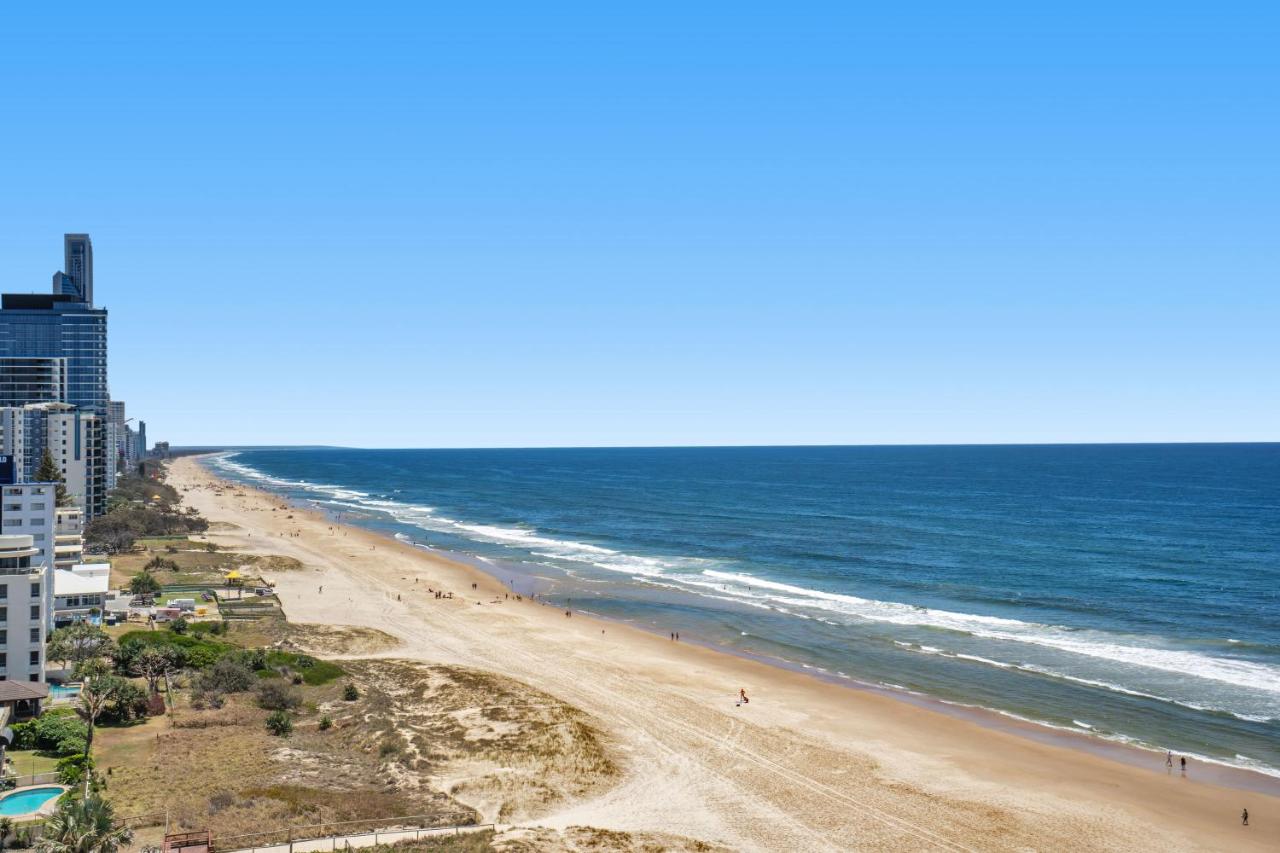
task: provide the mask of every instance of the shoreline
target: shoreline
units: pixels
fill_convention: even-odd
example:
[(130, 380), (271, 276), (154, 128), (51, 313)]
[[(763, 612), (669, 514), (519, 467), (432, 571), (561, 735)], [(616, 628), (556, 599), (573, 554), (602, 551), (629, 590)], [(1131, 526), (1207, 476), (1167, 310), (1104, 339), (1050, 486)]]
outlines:
[[(625, 642), (661, 647), (663, 658), (677, 657), (681, 665), (690, 664), (735, 672), (755, 685), (784, 682), (787, 690), (801, 694), (802, 703), (817, 699), (838, 705), (833, 718), (857, 708), (857, 714), (891, 718), (891, 724), (877, 720), (881, 728), (897, 729), (905, 725), (916, 726), (907, 736), (907, 742), (939, 740), (938, 730), (947, 730), (941, 739), (946, 742), (942, 753), (953, 755), (958, 750), (954, 740), (994, 742), (978, 748), (977, 756), (990, 747), (1028, 754), (1048, 752), (1049, 773), (1040, 768), (1031, 774), (1049, 791), (1072, 784), (1056, 779), (1061, 764), (1087, 765), (1089, 774), (1129, 777), (1124, 784), (1142, 787), (1171, 787), (1194, 791), (1193, 798), (1200, 801), (1210, 794), (1224, 802), (1217, 811), (1226, 811), (1225, 801), (1240, 799), (1239, 791), (1249, 792), (1246, 798), (1268, 797), (1270, 804), (1251, 803), (1250, 812), (1258, 816), (1277, 810), (1276, 792), (1280, 790), (1280, 780), (1246, 769), (1196, 762), (1191, 779), (1168, 778), (1158, 770), (1160, 755), (1140, 748), (1116, 743), (1083, 733), (1055, 730), (1041, 724), (1010, 718), (995, 711), (952, 705), (930, 697), (918, 696), (834, 678), (827, 679), (809, 669), (787, 667), (728, 648), (684, 642), (669, 647), (666, 639), (640, 625), (591, 616), (570, 620), (574, 632), (600, 630), (601, 635), (623, 634)], [(480, 566), (444, 551), (404, 542), (399, 537), (330, 519), (326, 512), (262, 489), (225, 478), (205, 468), (204, 457), (193, 457), (189, 464), (180, 460), (174, 466), (191, 464), (208, 481), (222, 483), (223, 487), (253, 495), (272, 503), (291, 507), (290, 520), (297, 525), (293, 512), (330, 529), (341, 527), (347, 540), (352, 536), (403, 551), (439, 570), (446, 568), (487, 595), (503, 595), (504, 583)], [(290, 613), (298, 607), (300, 589), (283, 590)], [(543, 608), (517, 607), (505, 611), (533, 612), (538, 622), (548, 622)], [(1027, 754), (1006, 762), (1016, 774), (1027, 772), (1020, 764)], [(1178, 808), (1164, 815), (1165, 820), (1185, 817), (1186, 810)], [(1232, 842), (1237, 845), (1265, 837), (1259, 832)], [(268, 536), (258, 541), (270, 549), (277, 541)], [(1115, 797), (1104, 797), (1097, 807), (1110, 807)], [(298, 541), (289, 536), (278, 539), (281, 545)], [(1201, 840), (1212, 848), (1224, 840)], [(219, 531), (210, 531), (211, 539), (223, 536)], [(219, 513), (205, 513), (212, 522)], [(892, 747), (901, 753), (903, 747), (896, 742)], [(755, 696), (763, 687), (752, 687)], [(489, 603), (503, 604), (501, 598)], [(837, 737), (838, 747), (846, 745)], [(1106, 788), (1119, 781), (1112, 779)]]
[[(905, 689), (897, 690), (850, 676), (836, 675), (816, 667), (699, 638), (696, 633), (680, 641), (741, 660), (748, 660), (851, 690), (878, 695), (998, 731), (1065, 748), (1082, 751), (1160, 775), (1164, 749), (1143, 744), (1130, 743), (1021, 716), (993, 708), (940, 698), (931, 694)], [(265, 488), (235, 480), (210, 469), (205, 461), (218, 454), (209, 453), (194, 457), (209, 476), (240, 488), (252, 488), (280, 499), (300, 511), (320, 515), (333, 524), (341, 524), (468, 568), (507, 589), (497, 572), (504, 571), (535, 583), (544, 580), (513, 563), (509, 565), (475, 555), (419, 543), (403, 533), (391, 533), (332, 517), (346, 514), (316, 507), (310, 500), (289, 497)], [(1234, 789), (1280, 797), (1280, 772), (1274, 774), (1183, 751), (1186, 757), (1200, 766), (1199, 776), (1217, 784)], [(575, 613), (610, 625), (631, 628), (661, 639), (663, 633), (656, 626), (611, 617), (580, 606), (572, 606)]]

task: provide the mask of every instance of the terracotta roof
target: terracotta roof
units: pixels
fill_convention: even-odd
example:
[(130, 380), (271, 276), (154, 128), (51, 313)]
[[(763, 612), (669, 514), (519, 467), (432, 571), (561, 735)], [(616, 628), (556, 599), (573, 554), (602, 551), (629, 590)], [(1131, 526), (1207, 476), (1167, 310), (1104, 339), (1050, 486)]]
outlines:
[(29, 682), (10, 680), (0, 680), (0, 703), (34, 699), (43, 699), (48, 697), (49, 689), (47, 684), (38, 682)]

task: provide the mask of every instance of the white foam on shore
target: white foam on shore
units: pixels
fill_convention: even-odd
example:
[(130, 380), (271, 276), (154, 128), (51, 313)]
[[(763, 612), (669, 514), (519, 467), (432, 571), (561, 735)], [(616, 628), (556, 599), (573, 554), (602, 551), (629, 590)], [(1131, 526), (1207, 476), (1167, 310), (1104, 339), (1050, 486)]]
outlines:
[[(1100, 631), (1069, 628), (987, 615), (958, 612), (806, 588), (724, 569), (722, 561), (703, 558), (635, 555), (592, 543), (544, 536), (531, 528), (466, 522), (444, 517), (431, 507), (372, 497), (369, 493), (341, 486), (273, 477), (234, 460), (231, 452), (213, 457), (213, 464), (227, 472), (270, 487), (302, 490), (320, 496), (329, 504), (385, 514), (405, 524), (521, 551), (521, 555), (578, 563), (711, 598), (838, 624), (820, 613), (859, 620), (955, 632), (985, 639), (1033, 645), (1090, 658), (1229, 685), (1280, 697), (1280, 667), (1193, 651), (1161, 647), (1158, 638), (1124, 637)], [(1002, 668), (1017, 668), (1094, 687), (1178, 704), (1198, 710), (1224, 712), (1246, 720), (1265, 722), (1273, 718), (1180, 701), (1110, 683), (1031, 666), (1016, 665), (972, 655), (954, 656)], [(943, 653), (938, 649), (924, 646), (925, 653)]]
[(764, 589), (772, 599), (784, 604), (813, 607), (871, 621), (961, 632), (976, 637), (1037, 645), (1085, 656), (1219, 682), (1280, 696), (1280, 667), (1249, 661), (1210, 655), (1198, 652), (1132, 644), (1119, 637), (1098, 631), (1068, 628), (999, 617), (964, 613), (809, 589), (738, 573), (706, 570), (704, 575), (734, 584), (725, 591), (738, 589), (741, 595)]

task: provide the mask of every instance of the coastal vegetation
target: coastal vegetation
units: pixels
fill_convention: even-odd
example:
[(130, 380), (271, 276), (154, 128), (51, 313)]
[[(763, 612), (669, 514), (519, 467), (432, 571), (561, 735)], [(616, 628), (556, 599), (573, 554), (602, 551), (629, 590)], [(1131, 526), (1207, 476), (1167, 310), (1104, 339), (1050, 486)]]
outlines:
[(114, 554), (132, 551), (138, 539), (145, 537), (184, 535), (205, 532), (209, 523), (192, 508), (182, 508), (179, 492), (164, 482), (164, 468), (159, 466), (148, 469), (151, 476), (129, 475), (121, 477), (108, 500), (106, 513), (90, 521), (85, 528), (85, 542), (88, 549), (97, 553)]

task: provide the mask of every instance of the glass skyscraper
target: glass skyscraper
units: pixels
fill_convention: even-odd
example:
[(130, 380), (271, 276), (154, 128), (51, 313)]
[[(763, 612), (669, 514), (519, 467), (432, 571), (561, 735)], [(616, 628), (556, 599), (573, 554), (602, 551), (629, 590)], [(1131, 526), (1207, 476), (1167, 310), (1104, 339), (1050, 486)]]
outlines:
[(94, 307), (66, 294), (4, 294), (0, 299), (0, 359), (65, 358), (66, 372), (66, 402), (107, 417), (109, 398), (107, 376), (107, 309)]

